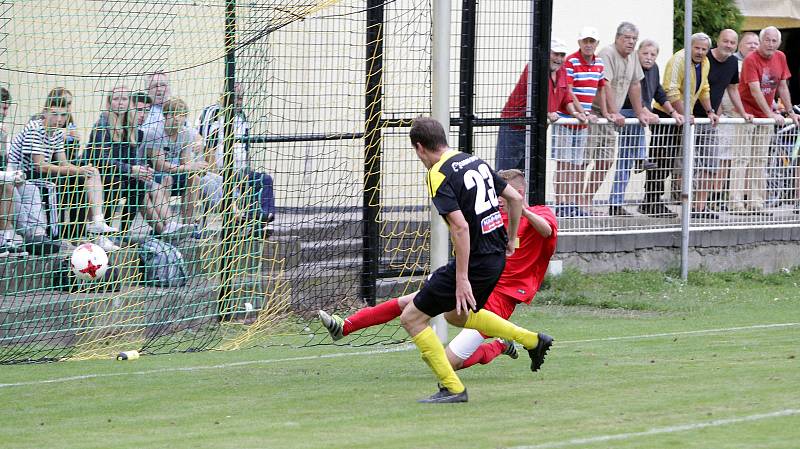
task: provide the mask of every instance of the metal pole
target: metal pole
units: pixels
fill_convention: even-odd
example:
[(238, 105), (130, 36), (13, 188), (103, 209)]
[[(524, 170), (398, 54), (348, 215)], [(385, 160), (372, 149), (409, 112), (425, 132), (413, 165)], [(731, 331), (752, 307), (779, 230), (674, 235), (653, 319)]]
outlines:
[(689, 225), (691, 209), (692, 191), (692, 184), (693, 136), (693, 127), (688, 123), (692, 112), (691, 98), (696, 86), (691, 84), (690, 73), (694, 71), (691, 58), (692, 12), (692, 0), (684, 0), (685, 21), (684, 26), (684, 64), (684, 116), (686, 120), (683, 126), (683, 158), (681, 207), (682, 211), (681, 222), (681, 277), (685, 282), (688, 278), (689, 252), (688, 252), (690, 232)]
[(462, 0), (462, 7), (460, 56), (459, 105), (459, 116), (461, 120), (459, 127), (459, 150), (472, 155), (473, 151), (474, 96), (475, 54), (477, 0)]
[(384, 0), (368, 0), (366, 36), (366, 73), (364, 159), (362, 217), (362, 250), (361, 297), (370, 307), (376, 304), (376, 284), (379, 263), (379, 231), (378, 226), (380, 198), (380, 180), (382, 133), (381, 125), (382, 113), (383, 38)]
[[(547, 145), (547, 100), (548, 94), (550, 49), (552, 14), (552, 0), (531, 0), (531, 46), (529, 60), (527, 107), (526, 113), (528, 117), (533, 117), (533, 124), (526, 127), (525, 159), (527, 163), (525, 173), (528, 187), (527, 192), (527, 204), (541, 205), (545, 204)], [(547, 69), (534, 70), (538, 67)]]
[(225, 6), (225, 25), (224, 46), (225, 50), (224, 89), (222, 105), (223, 121), (223, 160), (224, 166), (222, 174), (224, 180), (223, 187), (223, 203), (222, 258), (220, 274), (220, 288), (218, 294), (219, 321), (230, 320), (232, 311), (231, 296), (233, 291), (231, 287), (233, 266), (232, 261), (236, 259), (232, 256), (235, 227), (233, 209), (234, 181), (233, 162), (234, 128), (233, 124), (234, 116), (233, 111), (235, 74), (236, 0), (227, 0)]
[[(449, 92), (451, 4), (450, 0), (437, 0), (433, 2), (432, 13), (432, 95), (431, 116), (442, 124), (449, 131), (450, 118), (449, 107)], [(431, 225), (430, 258), (430, 266), (432, 271), (446, 264), (448, 260), (449, 246), (449, 231), (444, 221), (435, 208), (431, 207), (430, 217)], [(442, 316), (438, 316), (431, 321), (431, 325), (442, 342), (447, 342), (447, 324)]]

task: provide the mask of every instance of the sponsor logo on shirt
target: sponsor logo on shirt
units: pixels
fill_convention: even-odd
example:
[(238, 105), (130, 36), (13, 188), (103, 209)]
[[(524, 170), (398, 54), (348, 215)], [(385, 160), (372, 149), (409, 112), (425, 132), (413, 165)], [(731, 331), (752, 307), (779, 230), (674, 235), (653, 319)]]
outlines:
[(486, 234), (498, 228), (503, 227), (503, 223), (502, 218), (498, 210), (494, 212), (494, 213), (482, 219), (481, 224), (482, 234)]
[(478, 158), (477, 156), (472, 156), (468, 158), (461, 161), (457, 161), (452, 163), (451, 166), (454, 172), (458, 172), (459, 171), (463, 168), (471, 163), (475, 162)]

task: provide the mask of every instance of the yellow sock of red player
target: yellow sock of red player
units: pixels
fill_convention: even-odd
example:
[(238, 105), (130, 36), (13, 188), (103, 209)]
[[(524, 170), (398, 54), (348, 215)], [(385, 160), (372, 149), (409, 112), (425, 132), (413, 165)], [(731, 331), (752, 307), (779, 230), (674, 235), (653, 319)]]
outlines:
[(386, 323), (399, 316), (402, 311), (398, 304), (398, 299), (395, 298), (372, 307), (366, 307), (358, 311), (344, 320), (343, 333), (346, 336), (352, 332), (369, 327), (374, 325)]
[(467, 368), (478, 363), (485, 365), (489, 363), (501, 354), (505, 348), (504, 342), (497, 340), (491, 341), (493, 342), (481, 344), (472, 355), (463, 362), (461, 369)]
[(538, 344), (538, 335), (514, 324), (485, 309), (482, 309), (477, 312), (470, 311), (467, 321), (463, 327), (477, 330), (485, 335), (516, 341), (521, 344), (527, 349), (532, 349)]
[(448, 361), (444, 348), (432, 328), (428, 326), (420, 333), (412, 337), (412, 341), (414, 342), (421, 354), (422, 358), (429, 366), (439, 380), (440, 384), (447, 388), (451, 393), (459, 393), (464, 392), (465, 388)]

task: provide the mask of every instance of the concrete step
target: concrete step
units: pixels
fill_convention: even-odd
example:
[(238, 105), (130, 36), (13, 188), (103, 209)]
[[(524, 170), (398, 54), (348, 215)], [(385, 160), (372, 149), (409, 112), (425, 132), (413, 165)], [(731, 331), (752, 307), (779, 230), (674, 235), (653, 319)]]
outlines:
[(150, 287), (128, 287), (114, 293), (93, 293), (83, 290), (73, 293), (51, 291), (44, 294), (33, 294), (4, 297), (0, 313), (0, 345), (40, 342), (67, 344), (75, 344), (81, 341), (93, 341), (113, 335), (126, 335), (140, 339), (153, 337), (197, 324), (216, 319), (219, 287), (216, 283), (204, 280), (195, 280), (183, 287), (166, 288)]
[(421, 276), (402, 277), (398, 277), (378, 279), (376, 283), (376, 296), (379, 302), (386, 299), (396, 298), (417, 291), (422, 285), (427, 276)]

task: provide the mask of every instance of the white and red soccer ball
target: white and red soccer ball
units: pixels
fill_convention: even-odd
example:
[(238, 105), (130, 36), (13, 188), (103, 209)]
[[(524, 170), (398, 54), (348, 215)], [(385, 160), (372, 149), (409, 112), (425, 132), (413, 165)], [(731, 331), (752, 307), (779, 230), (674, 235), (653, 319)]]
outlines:
[(102, 279), (108, 268), (109, 261), (106, 252), (98, 245), (91, 243), (85, 243), (78, 246), (73, 252), (71, 256), (71, 265), (72, 271), (78, 279), (83, 280), (90, 281)]

